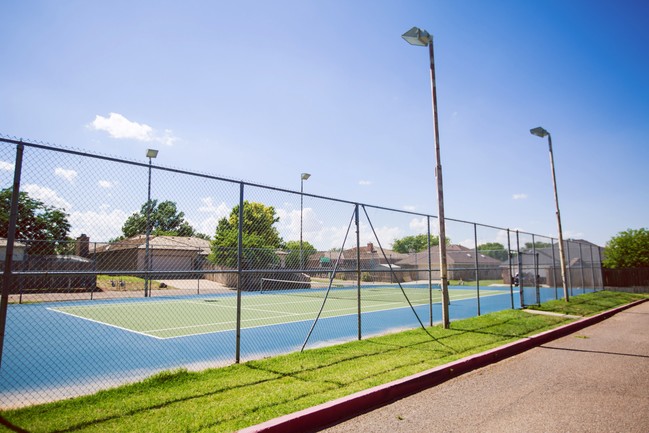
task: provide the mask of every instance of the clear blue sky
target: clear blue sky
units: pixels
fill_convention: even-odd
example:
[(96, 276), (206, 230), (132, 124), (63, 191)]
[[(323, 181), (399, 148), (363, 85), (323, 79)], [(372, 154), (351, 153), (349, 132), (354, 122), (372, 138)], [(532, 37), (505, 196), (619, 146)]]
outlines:
[[(623, 229), (649, 227), (649, 2), (637, 0), (537, 0), (415, 0), (139, 1), (65, 1), (7, 0), (0, 3), (0, 59), (0, 133), (146, 162), (144, 151), (151, 146), (161, 150), (156, 163), (299, 191), (301, 171), (313, 174), (304, 187), (310, 193), (436, 215), (433, 136), (427, 50), (405, 44), (400, 35), (415, 25), (434, 35), (441, 145), (447, 217), (557, 236), (547, 141), (530, 135), (529, 129), (541, 125), (552, 133), (560, 201), (565, 237), (586, 239), (601, 245)], [(39, 185), (70, 204), (75, 202), (44, 177)], [(119, 203), (106, 204), (128, 216), (144, 201), (139, 197), (118, 210)], [(81, 205), (75, 204), (67, 210), (80, 222)], [(72, 167), (57, 167), (63, 179)], [(210, 207), (221, 204), (213, 196)]]

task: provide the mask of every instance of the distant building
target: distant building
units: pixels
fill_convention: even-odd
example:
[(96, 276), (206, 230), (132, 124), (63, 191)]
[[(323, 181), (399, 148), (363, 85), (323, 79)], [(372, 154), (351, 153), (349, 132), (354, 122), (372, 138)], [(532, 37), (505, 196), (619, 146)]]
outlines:
[[(75, 255), (40, 255), (27, 253), (29, 240), (14, 241), (12, 270), (18, 273), (27, 271), (41, 273), (36, 275), (17, 275), (13, 281), (10, 293), (63, 291), (94, 290), (96, 286), (96, 275), (75, 275), (74, 271), (84, 272), (93, 270), (93, 264), (91, 260)], [(6, 256), (7, 238), (0, 238), (0, 261), (3, 267)], [(58, 274), (58, 272), (72, 272), (69, 274)]]
[[(321, 269), (325, 271), (333, 270), (334, 268), (338, 271), (357, 271), (359, 263), (366, 280), (375, 281), (393, 281), (396, 277), (390, 270), (390, 266), (394, 271), (401, 268), (395, 263), (409, 255), (386, 249), (382, 250), (370, 242), (360, 248), (354, 247), (339, 251), (322, 251), (310, 254), (308, 258), (307, 265), (307, 269)], [(342, 272), (337, 276), (342, 277), (345, 275), (349, 278), (355, 279), (351, 272)], [(397, 277), (401, 278), (396, 271)]]
[[(151, 235), (149, 239), (149, 245), (150, 271), (154, 274), (161, 271), (165, 272), (174, 271), (182, 272), (189, 271), (201, 271), (210, 252), (210, 241), (195, 237), (161, 236)], [(139, 235), (124, 240), (99, 246), (89, 252), (89, 256), (95, 261), (97, 271), (101, 273), (118, 272), (126, 275), (131, 271), (146, 271), (146, 235)], [(175, 278), (196, 278), (196, 275), (179, 273)], [(168, 274), (166, 278), (172, 278)]]
[[(24, 260), (26, 248), (26, 244), (16, 241), (15, 240), (13, 248), (13, 261), (15, 262)], [(4, 263), (6, 256), (7, 242), (7, 238), (0, 238), (0, 260)]]
[[(586, 240), (574, 240), (564, 240), (564, 249), (566, 264), (566, 275), (568, 286), (573, 287), (598, 287), (602, 284), (601, 269), (601, 247)], [(560, 261), (559, 244), (555, 242), (551, 247), (521, 250), (520, 259), (524, 278), (523, 283), (527, 285), (534, 284), (534, 274), (538, 276), (539, 283), (553, 287), (562, 286)], [(507, 269), (503, 269), (502, 274), (505, 283), (509, 283), (511, 278), (507, 264)], [(513, 257), (512, 262), (513, 274), (518, 273), (518, 257)]]
[[(478, 278), (484, 280), (501, 279), (501, 261), (479, 252), (476, 256), (475, 250), (459, 245), (449, 245), (446, 247), (447, 265), (447, 278), (457, 280), (472, 281), (476, 279), (476, 260), (478, 268)], [(401, 260), (396, 264), (403, 268), (410, 270), (410, 279), (415, 280), (427, 280), (429, 277), (429, 253), (432, 272), (432, 280), (440, 280), (439, 265), (439, 247), (435, 246), (428, 250), (416, 253), (409, 254), (407, 258)]]

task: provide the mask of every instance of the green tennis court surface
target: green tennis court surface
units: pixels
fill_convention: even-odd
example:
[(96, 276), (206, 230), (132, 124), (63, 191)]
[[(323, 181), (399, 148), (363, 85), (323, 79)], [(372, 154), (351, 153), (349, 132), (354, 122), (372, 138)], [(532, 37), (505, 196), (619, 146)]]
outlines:
[[(51, 310), (83, 319), (160, 339), (172, 338), (234, 330), (236, 326), (236, 316), (237, 300), (235, 296), (197, 297), (183, 299), (158, 299), (56, 307)], [(325, 292), (321, 290), (292, 290), (259, 294), (243, 294), (241, 305), (241, 328), (250, 328), (313, 320), (322, 306)], [(365, 313), (410, 307), (400, 289), (392, 287), (376, 287), (361, 289), (361, 309)], [(328, 318), (353, 314), (358, 312), (357, 290), (352, 288), (330, 290), (320, 318)], [(430, 294), (428, 289), (406, 288), (405, 292), (412, 306), (428, 305)], [(449, 291), (451, 301), (477, 297), (475, 290), (454, 289)], [(441, 291), (433, 289), (432, 303), (441, 302)], [(502, 293), (502, 291), (481, 290), (481, 297)]]

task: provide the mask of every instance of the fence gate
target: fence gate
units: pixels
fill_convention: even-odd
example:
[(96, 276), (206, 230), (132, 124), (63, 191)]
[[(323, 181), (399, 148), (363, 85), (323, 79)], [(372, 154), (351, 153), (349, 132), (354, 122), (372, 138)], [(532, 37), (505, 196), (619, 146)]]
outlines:
[(540, 289), (541, 279), (539, 271), (539, 253), (518, 252), (518, 261), (517, 272), (514, 278), (514, 282), (519, 288), (520, 298), (522, 307), (533, 305), (539, 305), (541, 302)]

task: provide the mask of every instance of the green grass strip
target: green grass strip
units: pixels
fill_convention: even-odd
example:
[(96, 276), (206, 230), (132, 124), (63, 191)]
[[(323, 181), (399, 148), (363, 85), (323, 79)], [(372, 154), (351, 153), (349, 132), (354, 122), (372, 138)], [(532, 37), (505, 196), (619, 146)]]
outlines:
[[(431, 327), (428, 332), (418, 329), (364, 340), (199, 372), (190, 372), (183, 370), (161, 373), (141, 382), (69, 400), (0, 412), (0, 424), (9, 425), (31, 432), (121, 432), (144, 431), (169, 432), (225, 432), (232, 431), (417, 373), (570, 322), (565, 316), (531, 315), (519, 310), (509, 310), (453, 322), (450, 329)], [(554, 301), (535, 308), (569, 314), (591, 315), (647, 296), (625, 293), (598, 292), (574, 297), (567, 306), (563, 301)]]

